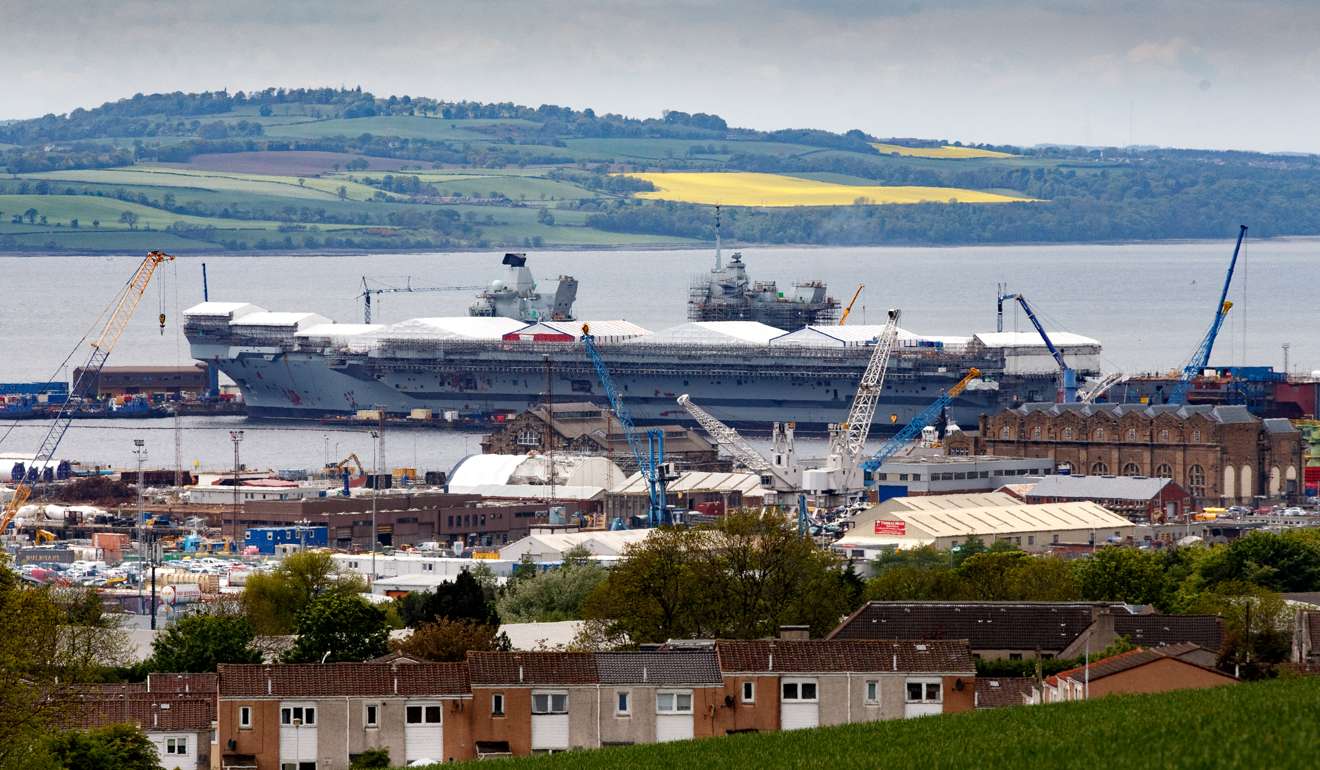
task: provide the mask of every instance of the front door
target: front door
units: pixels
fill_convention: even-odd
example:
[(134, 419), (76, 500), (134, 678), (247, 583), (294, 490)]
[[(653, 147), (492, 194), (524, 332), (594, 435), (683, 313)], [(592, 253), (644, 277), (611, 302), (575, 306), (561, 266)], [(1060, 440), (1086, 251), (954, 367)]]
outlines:
[(442, 704), (438, 702), (416, 702), (405, 705), (405, 747), (406, 761), (410, 764), (418, 760), (428, 760), (432, 762), (444, 762), (443, 733), (443, 713)]
[(282, 703), (280, 711), (280, 758), (281, 770), (316, 770), (317, 748), (317, 707), (312, 703)]
[(816, 679), (805, 679), (795, 678), (781, 680), (781, 729), (787, 730), (819, 727), (819, 708), (818, 685)]

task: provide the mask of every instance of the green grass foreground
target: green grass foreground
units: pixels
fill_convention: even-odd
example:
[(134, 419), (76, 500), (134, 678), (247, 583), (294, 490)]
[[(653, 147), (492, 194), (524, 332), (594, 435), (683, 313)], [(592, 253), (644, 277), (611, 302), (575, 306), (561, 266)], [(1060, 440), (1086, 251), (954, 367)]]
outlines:
[(546, 757), (503, 760), (502, 768), (638, 769), (677, 770), (691, 767), (706, 770), (762, 768), (1066, 768), (1114, 770), (1118, 768), (1315, 768), (1320, 766), (1320, 678), (1307, 678), (1147, 696), (1111, 697), (1091, 702), (1005, 709), (914, 720), (842, 726), (787, 733), (730, 736), (689, 742), (573, 752)]

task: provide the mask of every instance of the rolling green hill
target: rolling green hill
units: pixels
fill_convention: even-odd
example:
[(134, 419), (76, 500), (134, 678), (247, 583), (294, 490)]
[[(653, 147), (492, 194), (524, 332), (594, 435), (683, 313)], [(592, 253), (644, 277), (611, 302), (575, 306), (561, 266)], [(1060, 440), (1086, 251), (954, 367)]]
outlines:
[[(712, 198), (655, 190), (655, 172), (684, 172), (691, 184), (720, 190), (726, 237), (745, 242), (839, 244), (1046, 242), (1221, 237), (1246, 220), (1257, 235), (1320, 235), (1320, 157), (1201, 151), (972, 146), (940, 139), (894, 139), (879, 126), (839, 133), (807, 129), (760, 131), (730, 127), (716, 115), (670, 111), (659, 118), (639, 119), (560, 107), (449, 101), (409, 96), (378, 97), (357, 89), (270, 89), (254, 92), (146, 94), (63, 115), (0, 124), (0, 252), (133, 252), (156, 237), (178, 251), (285, 251), (664, 246), (710, 242)], [(748, 180), (785, 192), (766, 208), (762, 192), (728, 187), (730, 180)], [(802, 180), (845, 186), (823, 197)]]
[(743, 770), (747, 768), (910, 769), (949, 768), (987, 770), (1034, 768), (1090, 770), (1118, 770), (1155, 768), (1197, 770), (1259, 768), (1307, 770), (1320, 762), (1320, 679), (1308, 678), (1148, 696), (1111, 697), (1084, 703), (1014, 708), (955, 715), (757, 735), (748, 734), (676, 743), (572, 752), (545, 757), (501, 761), (500, 767), (510, 770), (586, 770), (702, 768), (706, 770)]

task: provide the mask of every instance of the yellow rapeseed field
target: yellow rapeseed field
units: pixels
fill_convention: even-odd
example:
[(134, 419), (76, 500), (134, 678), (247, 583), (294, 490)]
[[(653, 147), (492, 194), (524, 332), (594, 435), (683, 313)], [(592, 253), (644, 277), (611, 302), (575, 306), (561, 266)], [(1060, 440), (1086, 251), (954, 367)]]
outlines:
[(767, 207), (852, 205), (861, 199), (874, 204), (910, 204), (924, 202), (998, 203), (1024, 201), (1032, 199), (950, 187), (849, 185), (766, 173), (740, 172), (645, 172), (626, 175), (650, 181), (657, 190), (637, 193), (638, 198), (706, 204)]
[(975, 148), (946, 145), (939, 147), (911, 147), (893, 144), (873, 143), (872, 146), (883, 153), (914, 157), (942, 159), (999, 158), (1006, 158), (1019, 157), (1010, 153)]

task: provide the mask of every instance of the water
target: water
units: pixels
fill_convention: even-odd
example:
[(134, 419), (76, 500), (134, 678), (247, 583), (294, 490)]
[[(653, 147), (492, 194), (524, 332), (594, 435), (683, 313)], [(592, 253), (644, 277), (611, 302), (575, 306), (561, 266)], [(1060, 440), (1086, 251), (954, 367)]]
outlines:
[[(1227, 237), (1223, 242), (935, 248), (751, 248), (743, 250), (753, 279), (776, 279), (785, 289), (796, 279), (821, 278), (845, 302), (859, 282), (867, 285), (851, 320), (881, 322), (888, 307), (902, 307), (904, 327), (920, 333), (954, 335), (993, 330), (997, 281), (1025, 294), (1052, 328), (1101, 339), (1106, 370), (1135, 372), (1177, 369), (1197, 346), (1211, 319), (1233, 245)], [(212, 300), (244, 300), (274, 310), (313, 311), (342, 322), (361, 320), (360, 288), (362, 275), (384, 280), (413, 276), (415, 285), (472, 285), (492, 279), (500, 268), (498, 252), (317, 257), (243, 256), (184, 257), (162, 268), (111, 359), (111, 364), (187, 364), (189, 347), (176, 326), (182, 310), (201, 300), (201, 263), (207, 263)], [(62, 370), (65, 357), (134, 270), (139, 257), (0, 257), (0, 282), (7, 300), (0, 304), (0, 381), (65, 378), (86, 354), (82, 351)], [(1230, 297), (1235, 303), (1216, 347), (1215, 364), (1282, 364), (1281, 344), (1289, 342), (1292, 371), (1320, 370), (1320, 339), (1308, 333), (1314, 286), (1320, 286), (1320, 239), (1247, 241)], [(710, 250), (535, 252), (529, 265), (544, 279), (559, 273), (574, 274), (581, 282), (577, 310), (582, 319), (624, 318), (657, 330), (683, 322), (689, 281), (712, 264)], [(250, 466), (310, 467), (354, 451), (370, 463), (371, 441), (363, 430), (329, 430), (317, 424), (259, 423), (232, 418), (187, 418), (182, 464), (221, 468), (233, 463), (229, 430), (244, 427), (243, 458)], [(169, 420), (77, 422), (66, 437), (62, 455), (122, 465), (132, 463), (132, 437), (144, 437), (153, 466), (172, 467), (175, 457)], [(386, 463), (441, 469), (478, 447), (476, 434), (399, 431), (387, 436)], [(465, 315), (472, 292), (379, 295), (372, 320), (390, 322), (417, 316)], [(32, 451), (41, 425), (23, 425), (0, 446), (0, 451)], [(1005, 329), (1030, 331), (1028, 320), (1015, 308), (1006, 311)], [(155, 315), (167, 313), (166, 333), (160, 335)]]

